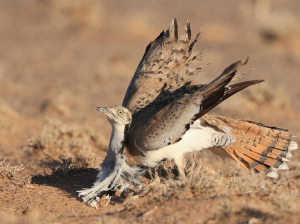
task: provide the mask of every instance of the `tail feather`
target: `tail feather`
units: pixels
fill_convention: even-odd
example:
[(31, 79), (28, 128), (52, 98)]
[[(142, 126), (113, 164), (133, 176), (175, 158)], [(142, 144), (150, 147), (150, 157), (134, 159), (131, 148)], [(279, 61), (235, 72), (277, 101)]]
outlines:
[(288, 147), (289, 152), (290, 151), (298, 149), (298, 144), (296, 142), (292, 141), (291, 141), (289, 146)]
[(230, 127), (231, 135), (237, 140), (224, 149), (238, 162), (247, 170), (253, 169), (259, 172), (263, 172), (268, 176), (274, 178), (278, 177), (277, 170), (289, 170), (287, 163), (289, 158), (292, 157), (291, 151), (298, 149), (298, 144), (290, 139), (294, 136), (286, 131), (275, 127), (270, 127), (260, 124), (241, 120), (237, 120), (225, 117), (213, 116), (206, 115), (203, 118), (210, 124), (224, 131), (224, 129)]
[[(264, 156), (261, 154), (256, 153), (251, 150), (252, 149), (238, 148), (236, 151), (245, 155), (253, 159), (257, 162), (271, 166), (275, 168), (278, 168), (282, 163), (282, 161), (266, 156)], [(251, 164), (251, 166), (255, 168), (255, 164)]]
[[(248, 165), (249, 164), (255, 164), (256, 169), (261, 172), (262, 172), (268, 169), (268, 167), (267, 166), (263, 164), (257, 163), (255, 159), (252, 158), (245, 155), (246, 154), (241, 153), (238, 151), (236, 151), (236, 153), (238, 156), (240, 158), (246, 161)], [(248, 170), (252, 168), (249, 165), (247, 168)], [(239, 162), (241, 161), (240, 159)]]

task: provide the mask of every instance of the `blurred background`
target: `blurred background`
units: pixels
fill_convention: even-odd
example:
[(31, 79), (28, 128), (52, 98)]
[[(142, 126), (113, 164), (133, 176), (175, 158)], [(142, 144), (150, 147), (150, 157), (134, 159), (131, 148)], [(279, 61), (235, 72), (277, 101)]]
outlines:
[[(177, 18), (180, 35), (184, 33), (184, 27), (187, 20), (191, 22), (193, 36), (203, 29), (194, 53), (207, 50), (202, 61), (198, 65), (211, 63), (196, 79), (194, 83), (206, 83), (218, 76), (224, 68), (233, 62), (250, 56), (250, 61), (240, 73), (246, 73), (242, 80), (264, 78), (265, 82), (241, 92), (217, 107), (209, 113), (259, 122), (288, 129), (295, 135), (300, 136), (300, 75), (300, 2), (289, 0), (246, 0), (242, 1), (226, 0), (190, 0), (186, 1), (174, 0), (159, 1), (117, 0), (104, 1), (90, 0), (32, 0), (28, 1), (10, 0), (0, 0), (0, 158), (6, 158), (17, 164), (23, 163), (27, 169), (23, 171), (32, 174), (39, 172), (43, 169), (33, 164), (41, 164), (47, 157), (37, 149), (42, 149), (52, 157), (81, 155), (86, 156), (95, 155), (104, 156), (109, 140), (111, 128), (104, 115), (94, 110), (98, 106), (107, 106), (121, 104), (128, 85), (147, 45), (157, 37), (162, 30), (167, 30), (172, 19)], [(300, 153), (295, 153), (294, 161), (298, 160)]]

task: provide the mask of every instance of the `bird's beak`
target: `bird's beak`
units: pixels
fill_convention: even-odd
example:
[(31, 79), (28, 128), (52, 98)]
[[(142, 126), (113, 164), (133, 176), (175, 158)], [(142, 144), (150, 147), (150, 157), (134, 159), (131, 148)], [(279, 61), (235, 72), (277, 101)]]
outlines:
[(102, 112), (107, 115), (114, 115), (112, 113), (108, 108), (104, 107), (97, 107), (96, 110)]

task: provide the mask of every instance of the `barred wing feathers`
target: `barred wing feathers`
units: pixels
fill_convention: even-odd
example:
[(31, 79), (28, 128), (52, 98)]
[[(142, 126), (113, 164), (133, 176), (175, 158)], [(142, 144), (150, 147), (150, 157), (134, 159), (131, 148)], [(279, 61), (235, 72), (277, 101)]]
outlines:
[(242, 89), (246, 88), (246, 87), (260, 82), (263, 80), (248, 81), (247, 84), (241, 82), (240, 89), (238, 84), (234, 84), (234, 91), (229, 87), (227, 85), (235, 75), (238, 69), (248, 61), (244, 61), (239, 61), (227, 67), (221, 75), (209, 84), (205, 85), (195, 86), (195, 91), (189, 94), (184, 94), (183, 96), (169, 104), (149, 119), (145, 126), (139, 126), (136, 132), (133, 132), (134, 136), (138, 136), (134, 140), (134, 144), (142, 151), (155, 150), (180, 141), (182, 137), (189, 128), (192, 122), (198, 119), (225, 99)]
[(165, 32), (163, 31), (154, 41), (149, 44), (141, 61), (130, 83), (124, 98), (122, 106), (123, 106), (130, 110), (133, 115), (142, 108), (144, 108), (152, 102), (163, 91), (173, 91), (183, 86), (201, 71), (201, 67), (194, 69), (188, 69), (189, 64), (201, 57), (201, 53), (190, 59), (189, 58), (200, 34), (199, 32), (194, 40), (191, 39), (191, 30), (189, 21), (185, 28), (185, 34), (178, 40), (178, 27), (176, 19), (173, 19), (168, 30)]

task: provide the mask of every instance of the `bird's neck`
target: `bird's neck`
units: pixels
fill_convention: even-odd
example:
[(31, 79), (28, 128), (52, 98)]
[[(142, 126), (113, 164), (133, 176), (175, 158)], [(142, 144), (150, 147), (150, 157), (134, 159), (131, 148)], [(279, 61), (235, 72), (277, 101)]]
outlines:
[(109, 155), (115, 157), (116, 155), (121, 154), (123, 153), (125, 141), (128, 133), (129, 125), (131, 124), (122, 125), (118, 124), (114, 124), (112, 127), (112, 132), (110, 140), (110, 142), (107, 155)]

